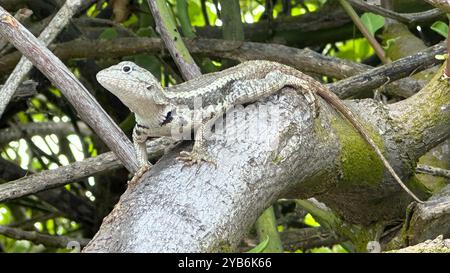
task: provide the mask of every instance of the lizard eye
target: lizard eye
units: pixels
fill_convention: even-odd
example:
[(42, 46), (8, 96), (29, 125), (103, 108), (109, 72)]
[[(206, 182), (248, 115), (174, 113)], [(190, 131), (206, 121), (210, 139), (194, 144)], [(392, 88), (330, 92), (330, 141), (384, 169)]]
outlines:
[(122, 67), (122, 71), (125, 73), (129, 73), (133, 70), (131, 66), (129, 65), (125, 65)]

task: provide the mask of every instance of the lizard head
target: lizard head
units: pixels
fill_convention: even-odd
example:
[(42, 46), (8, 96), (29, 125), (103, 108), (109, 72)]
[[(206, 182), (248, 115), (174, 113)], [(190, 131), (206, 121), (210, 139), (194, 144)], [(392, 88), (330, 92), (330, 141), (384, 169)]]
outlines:
[(130, 61), (125, 61), (102, 70), (96, 74), (97, 81), (105, 88), (116, 96), (126, 105), (132, 110), (133, 106), (138, 102), (143, 102), (164, 105), (168, 103), (164, 95), (163, 90), (159, 82), (150, 72)]

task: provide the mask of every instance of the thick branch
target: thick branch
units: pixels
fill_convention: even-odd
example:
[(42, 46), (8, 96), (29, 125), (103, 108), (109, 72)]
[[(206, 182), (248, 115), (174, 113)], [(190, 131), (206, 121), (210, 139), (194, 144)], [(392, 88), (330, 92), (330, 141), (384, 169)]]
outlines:
[(80, 116), (97, 134), (114, 153), (119, 157), (126, 168), (131, 172), (135, 172), (138, 166), (131, 143), (125, 135), (95, 100), (88, 90), (84, 87), (70, 70), (55, 56), (46, 48), (27, 30), (15, 19), (2, 8), (0, 6), (0, 33), (13, 44), (45, 75), (46, 75), (65, 96), (77, 110)]
[(397, 250), (390, 251), (388, 252), (395, 253), (447, 253), (447, 255), (450, 251), (450, 239), (445, 239), (444, 241), (444, 235), (440, 235), (433, 240), (430, 239), (422, 243), (412, 246)]

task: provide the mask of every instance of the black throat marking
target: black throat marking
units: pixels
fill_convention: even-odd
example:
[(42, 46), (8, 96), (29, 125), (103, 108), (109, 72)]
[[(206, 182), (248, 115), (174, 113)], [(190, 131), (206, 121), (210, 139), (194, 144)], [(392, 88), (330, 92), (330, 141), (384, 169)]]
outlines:
[(170, 123), (171, 121), (172, 123), (173, 117), (172, 115), (175, 110), (172, 110), (168, 112), (167, 113), (164, 119), (160, 124), (160, 126), (163, 126)]

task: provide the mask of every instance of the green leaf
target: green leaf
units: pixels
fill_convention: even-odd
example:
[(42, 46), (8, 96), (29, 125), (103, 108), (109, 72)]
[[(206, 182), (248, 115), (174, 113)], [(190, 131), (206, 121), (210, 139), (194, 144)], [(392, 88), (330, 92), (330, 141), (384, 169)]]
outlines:
[(320, 225), (313, 217), (309, 212), (304, 218), (304, 223), (310, 226), (315, 227), (320, 227)]
[(368, 12), (366, 13), (364, 13), (361, 17), (361, 19), (363, 23), (372, 35), (374, 35), (376, 32), (378, 30), (384, 26), (385, 22), (385, 17)]
[(436, 21), (430, 28), (442, 36), (447, 38), (448, 34), (448, 25), (445, 23), (441, 21)]
[(266, 236), (266, 238), (256, 246), (252, 249), (246, 252), (247, 253), (262, 253), (268, 245), (269, 243), (269, 236)]
[(107, 28), (100, 34), (99, 38), (104, 40), (108, 40), (115, 39), (118, 35), (116, 29), (111, 27), (112, 28)]

